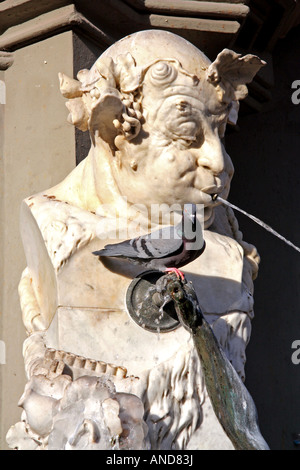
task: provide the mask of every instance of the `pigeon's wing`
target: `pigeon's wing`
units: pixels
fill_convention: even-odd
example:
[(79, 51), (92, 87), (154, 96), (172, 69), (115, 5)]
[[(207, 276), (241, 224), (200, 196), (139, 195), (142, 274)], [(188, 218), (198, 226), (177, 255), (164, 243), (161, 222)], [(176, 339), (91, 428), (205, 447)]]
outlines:
[(102, 250), (92, 253), (99, 256), (114, 257), (133, 258), (148, 259), (152, 259), (168, 257), (169, 255), (181, 250), (182, 246), (182, 240), (174, 235), (174, 227), (168, 227), (152, 233), (116, 244), (106, 245)]
[(167, 227), (140, 238), (142, 239), (138, 242), (140, 243), (143, 249), (147, 254), (149, 258), (159, 259), (167, 257), (181, 251), (183, 246), (183, 242), (181, 238), (179, 238), (174, 228), (175, 227)]
[(119, 243), (106, 245), (103, 250), (93, 252), (94, 255), (100, 256), (111, 257), (115, 257), (134, 258), (139, 257), (138, 251), (134, 245), (132, 244), (133, 240), (126, 240), (126, 241)]

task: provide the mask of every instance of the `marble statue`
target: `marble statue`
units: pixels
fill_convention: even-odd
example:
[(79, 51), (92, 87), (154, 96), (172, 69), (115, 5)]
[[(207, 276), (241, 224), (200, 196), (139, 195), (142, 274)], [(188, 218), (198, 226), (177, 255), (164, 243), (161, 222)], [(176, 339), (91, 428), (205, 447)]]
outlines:
[(182, 327), (163, 333), (150, 332), (133, 322), (127, 312), (124, 299), (130, 282), (140, 272), (136, 266), (127, 266), (115, 260), (101, 261), (91, 253), (108, 243), (119, 242), (130, 224), (145, 234), (154, 224), (164, 224), (164, 210), (156, 220), (149, 217), (152, 206), (192, 203), (204, 206), (204, 238), (207, 246), (202, 256), (183, 268), (186, 278), (193, 283), (204, 315), (240, 378), (244, 382), (245, 350), (250, 337), (253, 314), (253, 283), (258, 271), (259, 257), (255, 247), (245, 242), (232, 210), (211, 200), (215, 193), (227, 199), (234, 168), (222, 142), (227, 125), (236, 122), (239, 103), (247, 94), (247, 85), (265, 63), (253, 55), (242, 56), (228, 49), (222, 50), (213, 63), (189, 42), (169, 32), (150, 30), (133, 34), (117, 42), (103, 53), (90, 70), (81, 70), (75, 79), (59, 74), (60, 88), (70, 114), (67, 120), (82, 131), (88, 131), (91, 138), (91, 148), (88, 156), (58, 185), (26, 199), (21, 207), (21, 231), (27, 263), (19, 285), (19, 292), (24, 324), (28, 335), (23, 350), (28, 382), (19, 404), (23, 409), (21, 421), (9, 430), (6, 441), (14, 449), (233, 449), (232, 444), (215, 416), (207, 393), (199, 360), (188, 331)]

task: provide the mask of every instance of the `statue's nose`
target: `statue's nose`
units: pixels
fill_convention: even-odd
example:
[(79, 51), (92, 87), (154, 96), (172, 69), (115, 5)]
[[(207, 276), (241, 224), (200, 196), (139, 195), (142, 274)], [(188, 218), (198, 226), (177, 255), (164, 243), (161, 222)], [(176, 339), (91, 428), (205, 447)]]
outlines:
[(212, 132), (207, 136), (205, 136), (205, 140), (200, 149), (199, 150), (198, 158), (197, 159), (198, 165), (209, 170), (216, 176), (223, 172), (225, 168), (225, 164), (226, 152), (217, 133)]

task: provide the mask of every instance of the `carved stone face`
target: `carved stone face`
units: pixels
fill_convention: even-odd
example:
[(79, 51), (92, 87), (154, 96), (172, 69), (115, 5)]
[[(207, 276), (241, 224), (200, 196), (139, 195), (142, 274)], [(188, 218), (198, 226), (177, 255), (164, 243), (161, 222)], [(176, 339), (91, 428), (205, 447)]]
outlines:
[(213, 63), (200, 51), (182, 38), (168, 32), (151, 30), (130, 35), (107, 49), (90, 70), (79, 71), (77, 81), (61, 75), (61, 91), (69, 101), (67, 105), (70, 111), (69, 120), (81, 130), (89, 130), (95, 154), (95, 180), (100, 181), (97, 189), (100, 200), (105, 172), (111, 194), (126, 197), (129, 203), (149, 206), (153, 204), (197, 203), (205, 206), (205, 221), (212, 222), (212, 194), (220, 194), (223, 198), (227, 197), (233, 172), (233, 165), (221, 141), (223, 137), (231, 106), (247, 96), (247, 85), (264, 63), (258, 57), (250, 55), (242, 56), (225, 48)]
[[(181, 83), (168, 88), (153, 86), (145, 76), (142, 105), (145, 122), (138, 137), (130, 141), (122, 139), (117, 140), (118, 151), (113, 166), (114, 177), (122, 195), (127, 197), (128, 201), (147, 205), (164, 203), (168, 204), (192, 202), (205, 205), (205, 218), (207, 222), (212, 216), (212, 202), (211, 195), (216, 193), (226, 198), (228, 194), (233, 173), (233, 165), (221, 141), (231, 106), (217, 104), (212, 108), (212, 104), (206, 99), (202, 84), (188, 83), (192, 79), (181, 74), (178, 78)], [(161, 63), (154, 66), (163, 68)], [(152, 75), (150, 69), (147, 75)]]

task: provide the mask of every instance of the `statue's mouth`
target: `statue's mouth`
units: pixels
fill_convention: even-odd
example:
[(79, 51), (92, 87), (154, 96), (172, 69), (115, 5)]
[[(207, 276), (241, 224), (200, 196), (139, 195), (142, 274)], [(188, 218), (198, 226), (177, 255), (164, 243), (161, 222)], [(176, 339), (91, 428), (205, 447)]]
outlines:
[(208, 207), (212, 207), (216, 201), (218, 197), (219, 196), (224, 192), (225, 188), (223, 185), (212, 185), (202, 188), (201, 191), (204, 195), (205, 193), (205, 198), (207, 198), (207, 200), (206, 204)]

